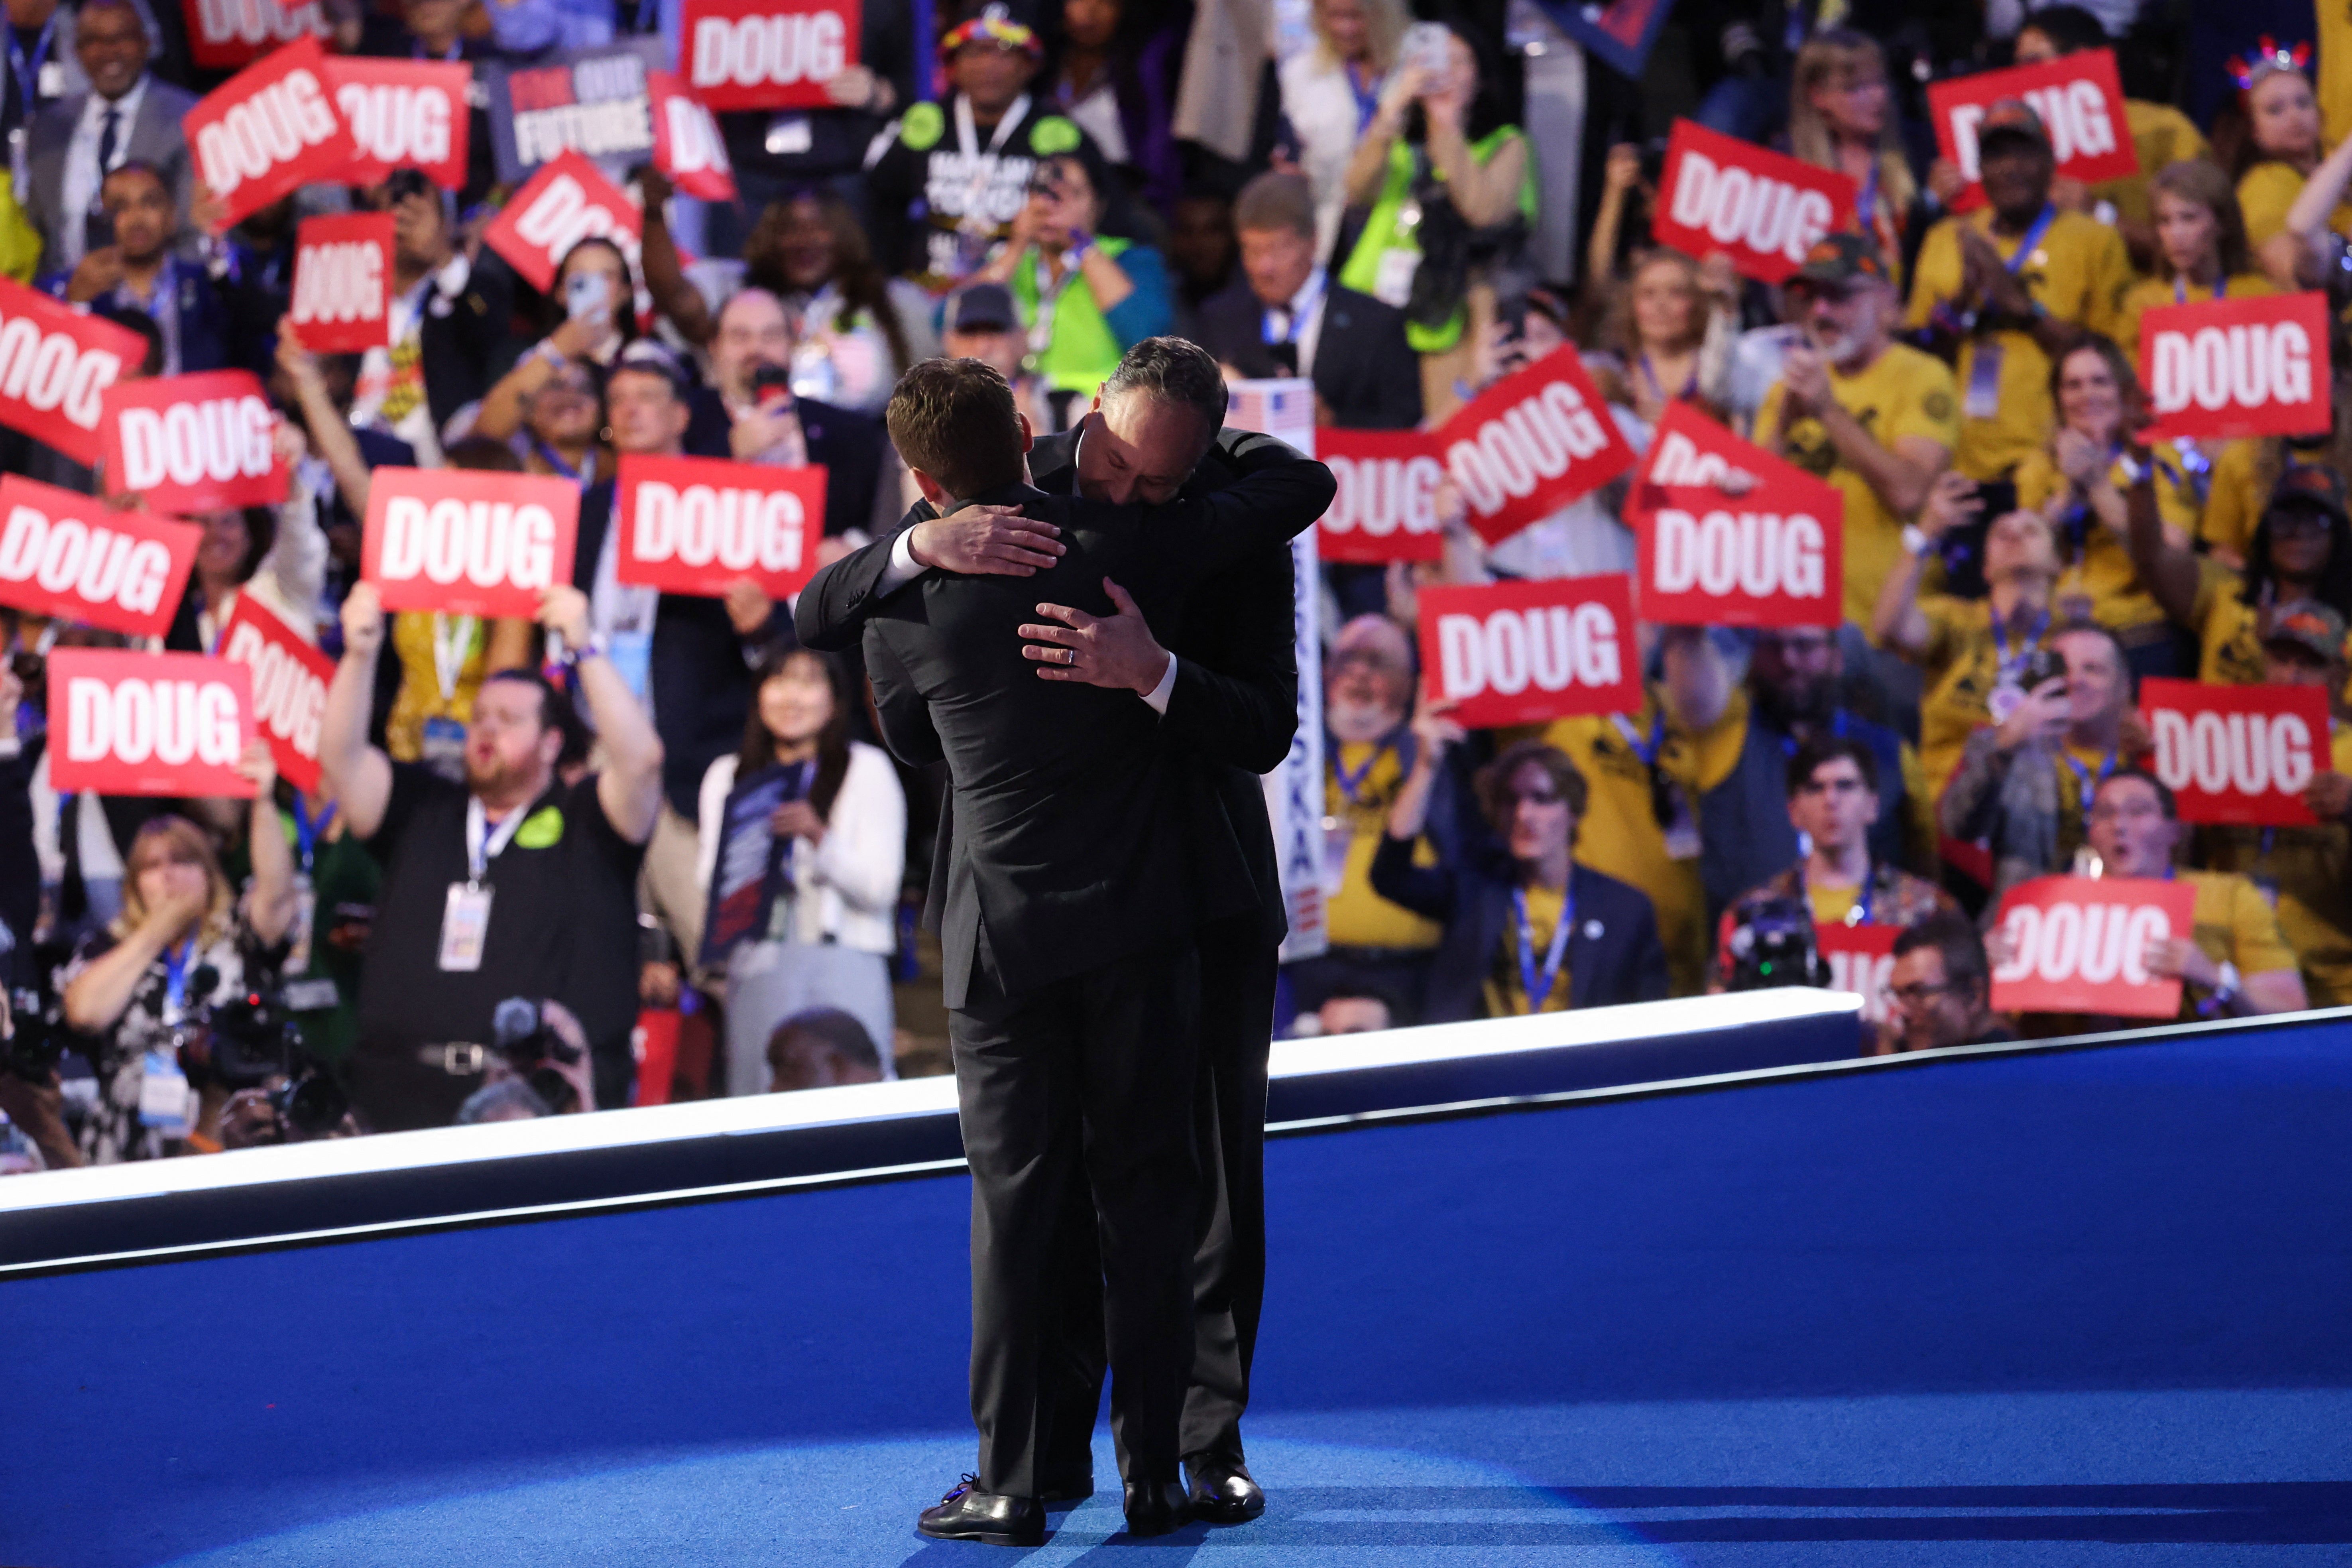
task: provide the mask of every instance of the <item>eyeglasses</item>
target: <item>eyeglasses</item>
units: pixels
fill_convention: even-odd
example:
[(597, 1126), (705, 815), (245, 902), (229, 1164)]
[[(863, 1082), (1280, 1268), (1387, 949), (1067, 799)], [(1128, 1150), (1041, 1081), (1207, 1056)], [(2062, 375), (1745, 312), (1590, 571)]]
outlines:
[(1955, 987), (1955, 983), (1948, 981), (1941, 983), (1916, 983), (1899, 987), (1887, 986), (1885, 994), (1906, 1009), (1916, 1008), (1937, 995), (1952, 991)]

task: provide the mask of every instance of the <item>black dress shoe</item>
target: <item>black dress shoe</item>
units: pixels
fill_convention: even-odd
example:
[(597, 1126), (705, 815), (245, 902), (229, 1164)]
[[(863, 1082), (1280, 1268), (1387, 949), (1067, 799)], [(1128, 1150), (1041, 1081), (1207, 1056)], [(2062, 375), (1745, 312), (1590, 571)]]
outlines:
[(1181, 1485), (1175, 1482), (1140, 1482), (1126, 1481), (1124, 1494), (1128, 1534), (1138, 1538), (1167, 1534), (1190, 1521), (1193, 1514)]
[(939, 1504), (922, 1511), (917, 1526), (920, 1534), (936, 1539), (973, 1541), (991, 1545), (1033, 1547), (1043, 1544), (1045, 1514), (1039, 1500), (979, 1491), (975, 1476), (967, 1475)]
[(1242, 1524), (1260, 1517), (1265, 1505), (1265, 1494), (1240, 1460), (1203, 1455), (1187, 1462), (1186, 1468), (1190, 1479), (1189, 1500), (1195, 1516), (1213, 1525)]

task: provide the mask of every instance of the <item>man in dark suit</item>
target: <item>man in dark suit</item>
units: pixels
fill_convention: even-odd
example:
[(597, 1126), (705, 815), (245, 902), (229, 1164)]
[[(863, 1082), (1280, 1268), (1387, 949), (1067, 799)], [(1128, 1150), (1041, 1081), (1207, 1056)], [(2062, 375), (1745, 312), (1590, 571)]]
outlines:
[[(1203, 1163), (1217, 1178), (1204, 1184), (1195, 1289), (1196, 1350), (1181, 1442), (1194, 1510), (1213, 1522), (1243, 1522), (1263, 1510), (1264, 1496), (1246, 1468), (1239, 1428), (1264, 1292), (1263, 1124), (1277, 950), (1286, 922), (1260, 775), (1281, 764), (1297, 730), (1294, 575), (1287, 544), (1268, 549), (1205, 582), (1161, 644), (1140, 612), (1094, 616), (1069, 607), (1022, 630), (1043, 665), (1049, 648), (1066, 649), (1072, 662), (1051, 672), (1150, 700), (1165, 680), (1163, 734), (1197, 754), (1244, 846), (1258, 900), (1253, 911), (1202, 930), (1202, 1079), (1195, 1104)], [(1038, 439), (1028, 456), (1034, 484), (1045, 492), (1128, 504), (1185, 499), (1225, 489), (1262, 436), (1217, 428), (1226, 401), (1215, 365), (1196, 344), (1160, 337), (1135, 344), (1074, 429)], [(1062, 1244), (1069, 1289), (1052, 1449), (1043, 1469), (1047, 1498), (1080, 1497), (1092, 1492), (1089, 1437), (1104, 1377), (1100, 1268), (1090, 1203), (1078, 1192)], [(938, 551), (953, 570), (1032, 573), (1036, 565), (980, 552), (1000, 546), (1044, 564), (1053, 560), (1052, 525), (1015, 515), (998, 521), (973, 508), (904, 541), (909, 556)], [(802, 640), (814, 647), (854, 647), (876, 588), (901, 539), (896, 534), (852, 554), (803, 594), (795, 616)], [(941, 825), (940, 865), (950, 859), (951, 820)]]
[(1417, 426), (1423, 414), (1420, 359), (1407, 342), (1403, 313), (1369, 296), (1338, 286), (1316, 257), (1314, 205), (1310, 185), (1303, 175), (1270, 173), (1251, 181), (1234, 204), (1244, 276), (1199, 306), (1200, 340), (1219, 360), (1248, 378), (1301, 375), (1314, 383), (1320, 422), (1344, 428), (1402, 429)]
[(159, 374), (167, 376), (234, 368), (261, 370), (273, 303), (266, 292), (170, 250), (179, 219), (166, 176), (155, 167), (136, 161), (122, 163), (104, 178), (103, 206), (113, 226), (113, 243), (87, 254), (71, 272), (52, 273), (38, 281), (45, 292), (111, 317), (136, 310), (155, 322), (163, 349)]
[(131, 0), (86, 0), (73, 20), (72, 52), (89, 80), (89, 90), (69, 94), (37, 113), (26, 129), (26, 188), (17, 195), (43, 242), (42, 269), (68, 273), (91, 251), (111, 243), (99, 203), (103, 177), (126, 162), (146, 163), (163, 173), (180, 221), (171, 246), (182, 254), (193, 254), (202, 238), (188, 221), (194, 181), (183, 121), (198, 99), (150, 73), (150, 41), (146, 22)]
[(1041, 1538), (1045, 1457), (1053, 1450), (1062, 1283), (1055, 1249), (1070, 1185), (1083, 1166), (1103, 1243), (1115, 1424), (1124, 1450), (1129, 1531), (1160, 1534), (1189, 1513), (1178, 1484), (1186, 1381), (1192, 1363), (1196, 1169), (1192, 1113), (1200, 981), (1196, 931), (1259, 910), (1259, 891), (1217, 792), (1192, 773), (1202, 763), (1165, 734), (1160, 716), (1126, 692), (1039, 675), (1078, 671), (1081, 649), (1019, 640), (1039, 595), (1108, 613), (1114, 582), (1148, 623), (1180, 624), (1187, 594), (1211, 575), (1286, 540), (1322, 512), (1334, 488), (1327, 470), (1267, 440), (1242, 453), (1243, 481), (1223, 494), (1149, 512), (1045, 496), (1018, 480), (1027, 431), (1001, 377), (977, 362), (929, 362), (903, 378), (889, 412), (890, 433), (929, 500), (950, 510), (966, 500), (1013, 505), (1058, 527), (1057, 556), (1028, 580), (933, 573), (876, 603), (863, 640), (886, 737), (904, 759), (948, 762), (957, 822), (940, 921), (965, 1141), (975, 1180), (973, 1407), (982, 1437), (978, 1479), (924, 1515), (925, 1533), (1019, 1543)]

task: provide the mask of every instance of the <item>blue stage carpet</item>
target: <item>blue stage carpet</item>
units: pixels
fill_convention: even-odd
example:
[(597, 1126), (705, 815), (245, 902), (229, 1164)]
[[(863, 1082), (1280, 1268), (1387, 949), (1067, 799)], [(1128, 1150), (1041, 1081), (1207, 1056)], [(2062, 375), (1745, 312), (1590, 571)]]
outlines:
[[(1256, 1525), (1128, 1543), (1112, 1487), (1058, 1521), (1040, 1564), (1135, 1550), (1155, 1563), (1933, 1564), (2345, 1563), (2352, 1546), (2352, 1041), (2317, 1026), (2249, 1037), (1916, 1068), (1840, 1079), (1286, 1141), (1269, 1150), (1276, 1265), (1251, 1445), (1273, 1506)], [(104, 1568), (118, 1564), (847, 1564), (1012, 1561), (1019, 1554), (920, 1542), (911, 1516), (971, 1463), (962, 1405), (965, 1183), (943, 1179), (0, 1285), (13, 1440), (0, 1472), (0, 1563)]]

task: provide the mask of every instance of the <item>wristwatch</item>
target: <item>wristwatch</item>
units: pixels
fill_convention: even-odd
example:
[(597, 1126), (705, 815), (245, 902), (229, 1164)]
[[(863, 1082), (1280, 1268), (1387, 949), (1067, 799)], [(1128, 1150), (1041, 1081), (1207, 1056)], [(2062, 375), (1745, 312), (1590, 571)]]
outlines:
[(561, 662), (567, 668), (573, 668), (586, 658), (609, 657), (609, 642), (602, 632), (593, 632), (583, 645), (575, 646), (566, 641)]

